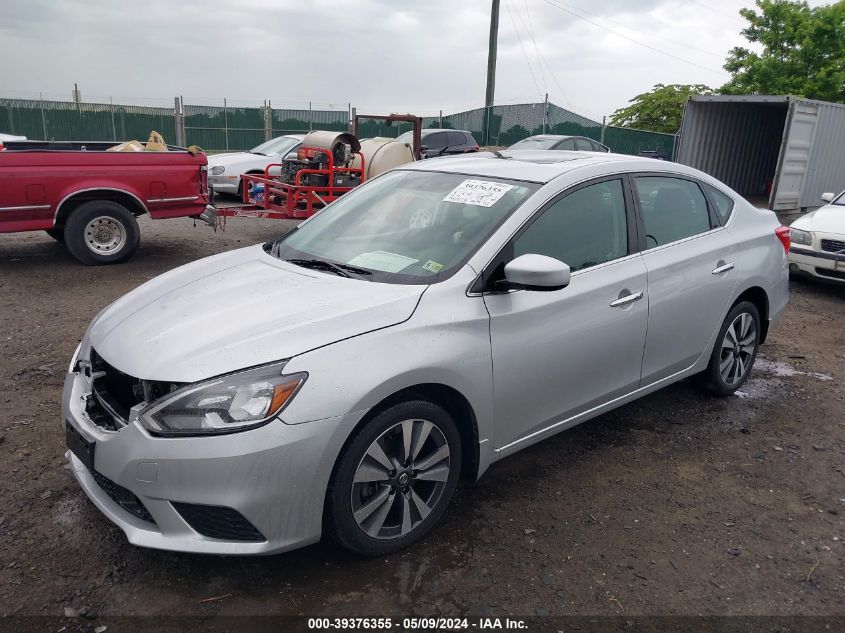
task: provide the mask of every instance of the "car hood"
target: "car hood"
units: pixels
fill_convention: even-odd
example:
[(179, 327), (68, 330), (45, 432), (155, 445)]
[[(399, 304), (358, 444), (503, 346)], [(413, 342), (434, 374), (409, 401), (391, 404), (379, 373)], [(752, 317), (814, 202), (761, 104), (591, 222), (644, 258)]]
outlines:
[(265, 165), (274, 162), (279, 162), (279, 157), (273, 156), (268, 156), (246, 152), (234, 152), (230, 153), (216, 154), (208, 156), (208, 164), (210, 168), (216, 166), (223, 166), (227, 168), (259, 168), (263, 169)]
[(799, 218), (792, 223), (790, 227), (806, 231), (840, 234), (845, 235), (845, 206), (837, 205), (826, 205)]
[(147, 282), (109, 306), (92, 324), (87, 335), (88, 342), (110, 365), (136, 378), (178, 382), (192, 382), (248, 367), (285, 359), (346, 338), (403, 322), (411, 317), (426, 286), (377, 283), (305, 269), (273, 258), (259, 245), (200, 260), (176, 269)]

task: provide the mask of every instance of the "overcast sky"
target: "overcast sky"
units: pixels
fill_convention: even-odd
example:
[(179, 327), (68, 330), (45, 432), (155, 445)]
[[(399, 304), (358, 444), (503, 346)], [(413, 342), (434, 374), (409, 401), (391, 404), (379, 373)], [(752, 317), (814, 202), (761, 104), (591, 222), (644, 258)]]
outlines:
[[(175, 95), (183, 95), (186, 103), (221, 104), (225, 96), (234, 105), (259, 105), (267, 98), (277, 107), (302, 106), (345, 108), (348, 101), (361, 112), (408, 111), (424, 115), (453, 112), (483, 105), (491, 0), (177, 0), (3, 0), (0, 24), (0, 97), (70, 98), (74, 81), (78, 83), (84, 100), (170, 105)], [(745, 23), (737, 10), (752, 3), (741, 0), (501, 0), (496, 103), (541, 101), (547, 91), (552, 102), (598, 120), (657, 83), (704, 83), (717, 88), (728, 78), (721, 68), (728, 50), (744, 41), (739, 32)]]

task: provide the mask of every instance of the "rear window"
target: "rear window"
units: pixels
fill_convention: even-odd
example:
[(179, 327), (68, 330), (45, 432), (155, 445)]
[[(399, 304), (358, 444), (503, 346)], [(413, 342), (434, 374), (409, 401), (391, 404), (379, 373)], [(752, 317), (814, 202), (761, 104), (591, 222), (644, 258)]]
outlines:
[(715, 204), (715, 210), (721, 224), (724, 225), (730, 217), (734, 204), (734, 200), (714, 187), (705, 183), (701, 183), (711, 199)]
[(465, 135), (461, 132), (448, 132), (448, 145), (451, 146), (465, 145), (467, 141), (466, 140)]

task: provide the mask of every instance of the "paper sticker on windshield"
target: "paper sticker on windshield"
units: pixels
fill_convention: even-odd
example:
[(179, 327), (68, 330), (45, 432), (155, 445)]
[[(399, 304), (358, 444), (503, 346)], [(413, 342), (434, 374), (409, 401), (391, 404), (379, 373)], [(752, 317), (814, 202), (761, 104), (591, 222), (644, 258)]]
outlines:
[(374, 251), (360, 254), (347, 262), (349, 265), (362, 267), (385, 272), (396, 273), (413, 264), (419, 260), (393, 253), (382, 251)]
[(468, 204), (485, 207), (491, 207), (515, 186), (496, 182), (468, 179), (462, 182), (449, 193), (442, 201), (449, 202)]
[(443, 269), (443, 265), (439, 263), (432, 260), (428, 260), (423, 266), (424, 270), (434, 273), (439, 273)]

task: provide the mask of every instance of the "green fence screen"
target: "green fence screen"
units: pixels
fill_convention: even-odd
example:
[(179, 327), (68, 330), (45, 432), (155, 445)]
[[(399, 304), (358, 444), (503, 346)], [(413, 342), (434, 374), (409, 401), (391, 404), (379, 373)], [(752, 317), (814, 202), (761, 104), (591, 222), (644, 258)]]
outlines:
[[(469, 130), (481, 145), (506, 147), (528, 136), (542, 133), (585, 136), (605, 143), (615, 152), (634, 155), (644, 152), (654, 152), (670, 161), (674, 157), (675, 135), (606, 126), (553, 104), (527, 103), (480, 108), (437, 117), (423, 117), (423, 127)], [(34, 139), (110, 141), (145, 140), (153, 129), (160, 132), (168, 143), (176, 144), (176, 117), (173, 108), (93, 103), (83, 103), (14, 99), (0, 99), (0, 130)], [(264, 142), (267, 137), (290, 133), (304, 133), (315, 129), (345, 131), (349, 123), (349, 111), (345, 110), (280, 109), (264, 107), (233, 107), (192, 105), (184, 104), (183, 111), (186, 144), (200, 146), (208, 151), (245, 150)], [(407, 123), (389, 125), (380, 120), (363, 120), (359, 131), (362, 138), (377, 136), (395, 137), (411, 129)]]

